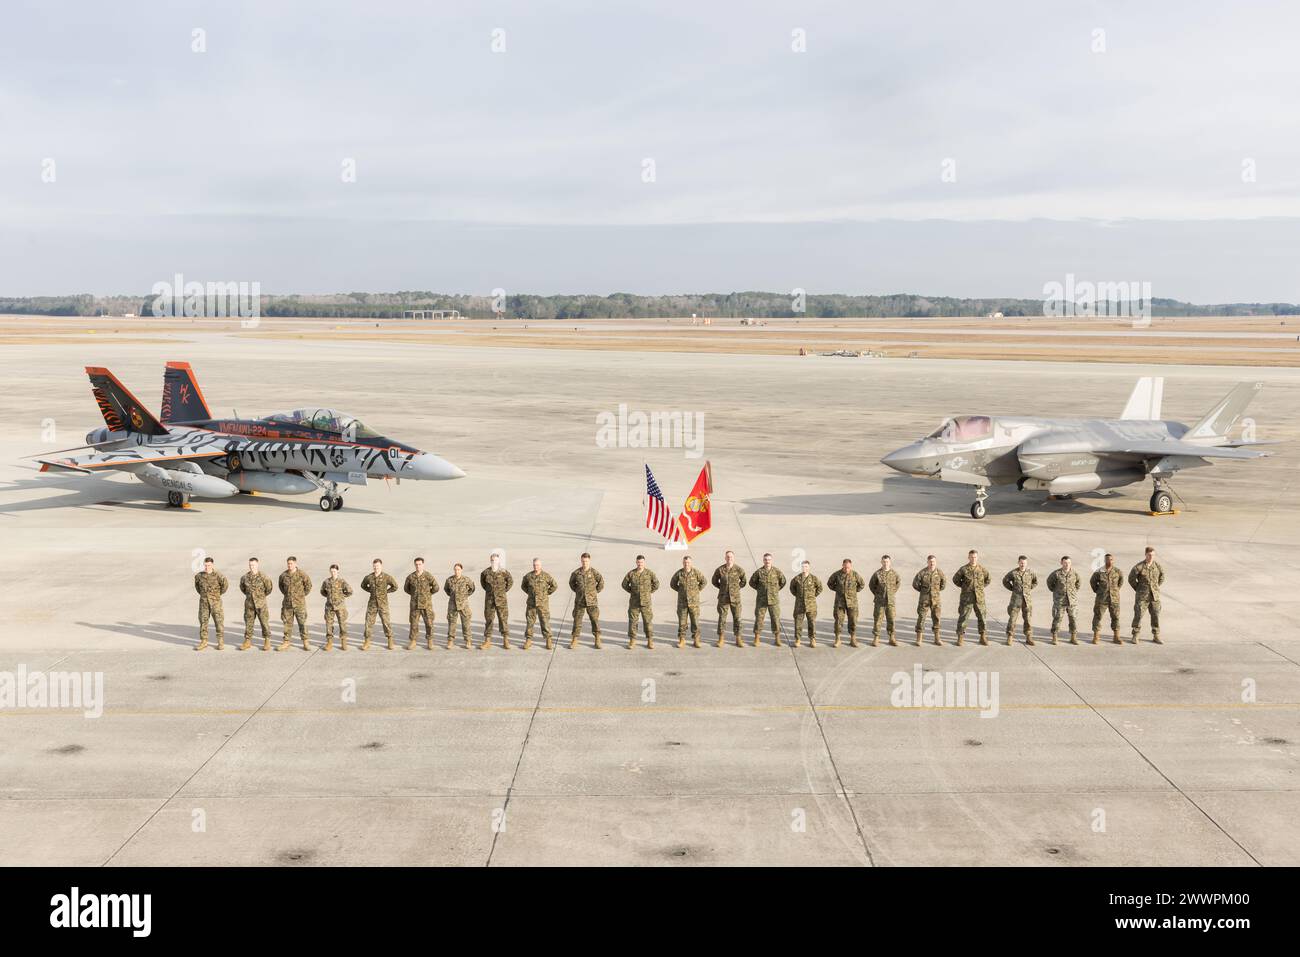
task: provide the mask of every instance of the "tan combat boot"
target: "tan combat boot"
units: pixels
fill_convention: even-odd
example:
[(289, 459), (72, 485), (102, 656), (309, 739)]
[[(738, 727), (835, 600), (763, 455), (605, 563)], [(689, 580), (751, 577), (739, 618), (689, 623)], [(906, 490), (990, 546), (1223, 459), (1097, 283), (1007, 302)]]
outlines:
[(1006, 646), (1012, 646), (1014, 639), (1014, 634), (1012, 630), (1008, 630), (1006, 634)]
[(964, 645), (964, 633), (959, 632), (957, 635), (956, 646), (961, 647)]
[(569, 646), (569, 650), (576, 650), (578, 641), (576, 634), (571, 639)]
[(1051, 631), (1051, 644), (1055, 645), (1059, 645), (1059, 639), (1057, 631)]
[(391, 635), (386, 637), (386, 649), (391, 651), (395, 649), (394, 641)]
[(594, 637), (594, 648), (599, 651), (602, 647), (602, 641), (600, 635), (596, 634)]
[(203, 637), (200, 641), (194, 648), (195, 651), (200, 651), (208, 649), (208, 641), (206, 637)]
[(450, 651), (453, 647), (453, 638), (450, 633), (446, 642), (446, 649)]
[(414, 634), (412, 634), (408, 641), (406, 648), (407, 651), (415, 649), (417, 640)]
[(220, 651), (224, 649), (224, 637), (219, 636), (217, 641), (216, 650)]
[(1100, 637), (1100, 630), (1094, 630), (1092, 639), (1091, 643), (1095, 645), (1099, 643)]
[(856, 634), (851, 634), (849, 642), (850, 646), (854, 648), (858, 648), (859, 644), (856, 638)]
[(327, 639), (322, 648), (322, 651), (327, 652), (331, 650), (333, 645), (333, 633), (327, 633)]
[(677, 647), (680, 649), (686, 647), (686, 641), (684, 636), (679, 636), (677, 643)]
[(532, 649), (533, 642), (531, 638), (526, 638), (521, 649), (526, 651)]
[(1163, 644), (1163, 642), (1160, 638), (1158, 633), (1153, 631), (1153, 636), (1152, 641), (1156, 644)]
[(725, 640), (723, 634), (719, 633), (716, 643), (715, 647), (720, 648), (724, 646)]
[(1077, 632), (1072, 630), (1070, 633), (1070, 643), (1074, 645), (1078, 645), (1079, 643), (1077, 636)]
[(309, 640), (306, 636), (302, 636), (301, 641), (302, 647), (304, 651), (310, 651), (311, 649)]
[(842, 646), (841, 636), (837, 634), (834, 639), (832, 647), (837, 648)]
[(252, 644), (251, 639), (246, 638), (239, 647), (241, 651), (250, 649)]
[(735, 645), (738, 647), (745, 647), (744, 642), (742, 636), (736, 633), (735, 638)]
[(879, 641), (879, 634), (873, 636), (872, 647), (878, 647), (880, 642)]
[(698, 634), (693, 637), (693, 647), (698, 649), (702, 647), (700, 637)]
[(810, 634), (809, 641), (809, 648), (813, 648), (817, 647), (815, 633)]
[(979, 637), (979, 644), (984, 646), (988, 646), (989, 642), (985, 631), (981, 631)]
[(1118, 631), (1113, 631), (1113, 643), (1122, 646), (1123, 642)]
[(753, 647), (759, 647), (760, 643), (760, 638), (759, 633), (755, 632), (752, 643)]
[(360, 648), (360, 650), (364, 652), (369, 650), (371, 644), (371, 640), (368, 636), (363, 638), (363, 642)]
[(916, 637), (915, 644), (918, 648), (922, 645), (923, 637), (923, 632), (919, 630), (916, 633)]
[(797, 632), (792, 646), (793, 647), (798, 648), (802, 646), (802, 638)]
[(433, 649), (433, 639), (430, 633), (426, 638), (426, 649), (432, 651)]
[(891, 646), (897, 647), (898, 645), (895, 634), (891, 632), (888, 636), (888, 644)]
[(509, 650), (511, 646), (508, 634), (503, 634), (503, 642), (502, 646), (503, 650)]
[(774, 636), (774, 644), (777, 648), (783, 646), (783, 642), (781, 633), (777, 632)]
[(1025, 635), (1027, 646), (1034, 646), (1035, 643), (1032, 632)]
[[(646, 645), (648, 650), (653, 650), (654, 646), (653, 637), (647, 639)], [(679, 647), (682, 645), (679, 643)]]
[(347, 637), (346, 632), (342, 632), (340, 636), (340, 651), (347, 651)]
[(933, 644), (938, 645), (942, 644), (940, 633), (936, 628), (933, 634)]

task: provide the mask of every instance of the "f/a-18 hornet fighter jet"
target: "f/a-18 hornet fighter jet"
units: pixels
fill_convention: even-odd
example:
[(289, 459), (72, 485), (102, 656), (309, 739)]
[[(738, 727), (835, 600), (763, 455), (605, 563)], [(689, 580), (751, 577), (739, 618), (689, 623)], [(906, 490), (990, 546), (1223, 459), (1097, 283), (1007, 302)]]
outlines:
[[(431, 480), (459, 479), (465, 473), (442, 458), (377, 433), (355, 417), (327, 408), (307, 408), (250, 419), (213, 417), (188, 362), (168, 362), (165, 370), (161, 414), (158, 419), (106, 368), (86, 367), (92, 391), (107, 426), (87, 433), (85, 445), (38, 457), (43, 471), (56, 470), (90, 474), (110, 469), (130, 472), (143, 482), (167, 492), (167, 505), (181, 508), (193, 497), (229, 497), (244, 491), (302, 495), (320, 490), (319, 508), (326, 512), (342, 508), (341, 484), (365, 485), (369, 478)], [(53, 457), (90, 448), (87, 454)]]
[(1057, 497), (1139, 483), (1150, 477), (1154, 486), (1149, 509), (1154, 513), (1168, 513), (1174, 508), (1168, 480), (1178, 470), (1212, 464), (1209, 459), (1254, 459), (1268, 454), (1245, 446), (1268, 444), (1244, 438), (1234, 439), (1229, 436), (1263, 382), (1241, 382), (1192, 426), (1160, 419), (1163, 378), (1144, 378), (1138, 381), (1120, 418), (1053, 419), (1012, 415), (961, 415), (951, 418), (930, 435), (884, 456), (882, 463), (902, 473), (974, 486), (976, 499), (969, 512), (976, 520), (985, 517), (988, 486), (1016, 484), (1017, 489), (1043, 491)]

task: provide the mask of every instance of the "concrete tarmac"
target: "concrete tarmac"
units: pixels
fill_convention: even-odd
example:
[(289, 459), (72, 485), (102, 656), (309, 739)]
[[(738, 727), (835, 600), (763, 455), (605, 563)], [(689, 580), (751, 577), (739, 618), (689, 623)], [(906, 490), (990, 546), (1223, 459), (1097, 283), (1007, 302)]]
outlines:
[[(1300, 864), (1300, 502), (1300, 371), (1084, 363), (897, 360), (472, 348), (412, 343), (264, 340), (207, 330), (161, 335), (158, 343), (10, 345), (0, 353), (0, 622), (0, 679), (21, 669), (103, 674), (103, 716), (88, 718), (77, 708), (0, 707), (0, 864), (842, 864), (846, 865)], [(313, 497), (242, 496), (169, 511), (158, 492), (126, 476), (39, 475), (26, 456), (76, 445), (102, 423), (81, 367), (105, 364), (155, 411), (166, 359), (190, 360), (213, 411), (249, 416), (311, 405), (346, 409), (379, 431), (437, 453), (469, 473), (461, 481), (347, 489), (343, 511), (321, 514)], [(1146, 484), (1063, 502), (997, 488), (984, 521), (970, 519), (968, 490), (894, 475), (877, 460), (957, 412), (1118, 415), (1137, 376), (1165, 374), (1165, 416), (1193, 422), (1241, 377), (1268, 383), (1250, 410), (1258, 438), (1283, 440), (1271, 458), (1180, 474), (1178, 515), (1150, 517)], [(954, 647), (955, 588), (945, 592), (943, 646), (913, 647), (914, 594), (900, 593), (899, 647), (831, 648), (831, 596), (821, 598), (818, 648), (718, 647), (711, 588), (703, 606), (703, 649), (678, 649), (671, 576), (683, 553), (663, 550), (643, 526), (643, 460), (678, 508), (706, 458), (713, 464), (715, 526), (689, 552), (708, 575), (729, 547), (749, 572), (768, 550), (789, 577), (806, 556), (823, 581), (847, 555), (866, 577), (886, 551), (907, 580), (933, 551), (949, 576), (975, 546), (992, 573), (990, 647)], [(317, 585), (335, 560), (356, 589), (375, 556), (401, 581), (418, 554), (440, 578), (459, 560), (475, 579), (497, 548), (518, 582), (536, 555), (561, 584), (552, 608), (557, 649), (521, 651), (524, 595), (511, 594), (512, 650), (445, 649), (445, 601), (438, 601), (435, 650), (406, 651), (406, 596), (393, 596), (397, 650), (357, 651), (365, 602), (351, 600), (351, 650), (322, 652), (321, 598), (310, 602), (313, 651), (237, 652), (243, 624), (236, 581), (253, 554), (273, 578), (294, 553)], [(1170, 578), (1163, 597), (1163, 645), (1047, 645), (1051, 597), (1039, 586), (1036, 647), (1003, 645), (1006, 603), (996, 579), (1026, 552), (1042, 578), (1068, 552), (1081, 567), (1112, 550), (1126, 571), (1154, 543)], [(699, 447), (621, 447), (598, 441), (598, 415), (632, 411), (704, 414)], [(917, 667), (997, 681), (996, 708), (898, 707), (890, 695)], [(568, 575), (585, 549), (605, 576), (600, 652), (587, 632), (570, 652)], [(654, 651), (626, 649), (626, 596), (618, 585), (640, 551), (658, 574)], [(198, 653), (194, 564), (209, 553), (228, 577), (225, 650)], [(482, 594), (474, 595), (474, 641), (481, 644)], [(789, 641), (793, 598), (785, 595), (783, 628)], [(1079, 608), (1090, 641), (1091, 596)]]

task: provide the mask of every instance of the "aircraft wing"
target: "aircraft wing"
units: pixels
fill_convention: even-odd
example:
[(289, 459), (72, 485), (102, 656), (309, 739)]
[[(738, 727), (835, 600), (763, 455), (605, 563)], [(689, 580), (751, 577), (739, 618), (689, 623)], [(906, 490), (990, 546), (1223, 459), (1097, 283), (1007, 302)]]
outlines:
[(1268, 456), (1267, 452), (1228, 446), (1210, 446), (1170, 439), (1172, 440), (1152, 440), (1123, 443), (1105, 447), (1093, 447), (1088, 450), (1096, 454), (1130, 456), (1136, 459), (1143, 459), (1167, 456), (1179, 456), (1244, 460)]
[(140, 465), (215, 458), (221, 453), (210, 448), (199, 451), (186, 452), (176, 446), (143, 446), (119, 450), (92, 453), (64, 458), (38, 458), (42, 472), (54, 470), (90, 473), (105, 469), (122, 469), (129, 470)]

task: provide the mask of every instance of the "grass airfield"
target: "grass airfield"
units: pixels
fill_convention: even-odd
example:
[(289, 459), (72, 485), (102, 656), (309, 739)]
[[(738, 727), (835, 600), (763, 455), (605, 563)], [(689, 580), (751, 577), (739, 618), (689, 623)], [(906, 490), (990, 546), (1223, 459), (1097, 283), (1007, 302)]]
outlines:
[[(312, 336), (309, 324), (268, 323), (260, 333), (217, 324), (155, 329), (131, 342), (104, 335), (11, 342), (0, 353), (0, 576), (0, 671), (53, 669), (104, 674), (104, 715), (90, 720), (76, 710), (0, 708), (0, 864), (663, 864), (1084, 865), (1300, 863), (1300, 510), (1300, 373), (1296, 369), (975, 359), (859, 359), (746, 352), (691, 353), (457, 342), (450, 336)], [(1155, 543), (1167, 572), (1161, 645), (1045, 645), (1051, 599), (1037, 592), (1038, 646), (1002, 646), (1006, 601), (991, 589), (992, 647), (952, 645), (957, 595), (946, 591), (944, 646), (911, 647), (914, 602), (900, 598), (900, 647), (830, 648), (831, 600), (822, 596), (818, 648), (714, 647), (715, 612), (704, 602), (704, 649), (678, 649), (671, 575), (682, 553), (661, 551), (642, 525), (643, 460), (678, 507), (705, 458), (714, 466), (714, 528), (689, 552), (708, 574), (729, 547), (748, 571), (770, 550), (787, 575), (804, 555), (823, 581), (847, 555), (866, 576), (886, 551), (907, 579), (933, 551), (949, 576), (974, 546), (997, 577), (1026, 552), (1043, 579), (1060, 556), (1115, 552), (1125, 570)], [(78, 444), (100, 421), (81, 367), (105, 364), (156, 412), (164, 360), (190, 360), (213, 411), (252, 415), (311, 405), (343, 408), (383, 433), (438, 453), (469, 473), (456, 482), (350, 488), (343, 511), (321, 514), (313, 497), (246, 496), (169, 511), (156, 491), (127, 477), (40, 476), (27, 456)], [(1179, 515), (1150, 517), (1147, 485), (1060, 502), (997, 488), (984, 521), (969, 518), (969, 491), (892, 474), (877, 459), (958, 412), (1118, 415), (1136, 376), (1165, 374), (1165, 416), (1193, 422), (1240, 377), (1267, 382), (1251, 410), (1259, 438), (1284, 440), (1267, 460), (1182, 473)], [(375, 556), (400, 580), (419, 554), (441, 578), (457, 560), (475, 577), (498, 548), (518, 581), (536, 555), (562, 584), (552, 607), (557, 650), (445, 650), (445, 604), (439, 604), (435, 650), (406, 651), (405, 596), (393, 596), (398, 649), (322, 653), (321, 599), (311, 602), (313, 651), (237, 652), (243, 620), (235, 582), (252, 554), (273, 578), (294, 553), (317, 585), (335, 560), (356, 588)], [(997, 673), (1000, 695), (997, 717), (962, 708), (894, 708), (891, 677), (924, 669)], [(678, 448), (600, 448), (597, 415), (628, 409), (704, 413), (702, 457)], [(569, 649), (568, 573), (586, 549), (605, 576), (602, 648)], [(192, 562), (205, 553), (229, 576), (226, 651), (196, 654)], [(617, 584), (641, 551), (659, 575), (655, 650), (626, 650), (626, 598)], [(516, 646), (523, 632), (523, 594), (510, 606)], [(353, 597), (350, 630), (356, 648), (365, 602)], [(475, 644), (481, 643), (481, 603), (475, 595)]]

